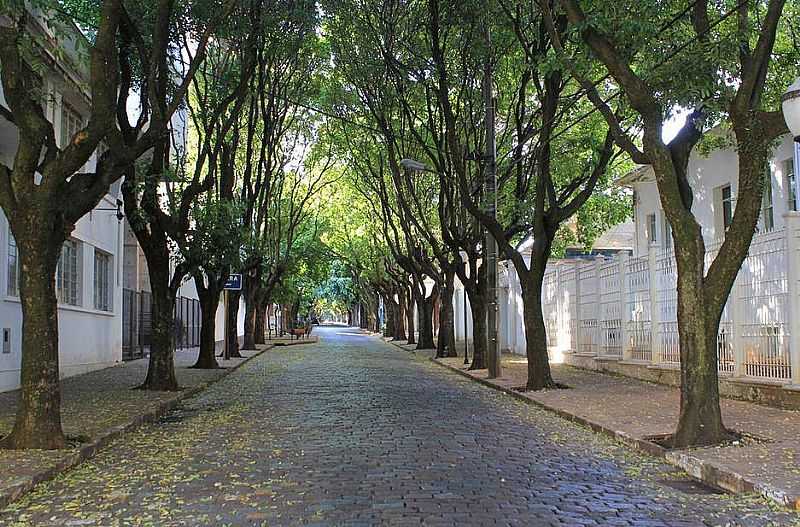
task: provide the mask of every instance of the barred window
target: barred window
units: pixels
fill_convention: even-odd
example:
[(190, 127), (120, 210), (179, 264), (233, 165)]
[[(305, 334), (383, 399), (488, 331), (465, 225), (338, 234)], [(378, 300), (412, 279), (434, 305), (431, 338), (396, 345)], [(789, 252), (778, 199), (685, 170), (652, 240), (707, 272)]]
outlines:
[(10, 296), (19, 296), (19, 261), (17, 245), (13, 236), (9, 228), (8, 235), (8, 247), (7, 270), (7, 294)]
[(95, 249), (94, 256), (94, 307), (99, 310), (106, 311), (112, 311), (112, 291), (111, 287), (112, 279), (112, 256), (97, 249)]
[(62, 105), (61, 138), (61, 146), (62, 148), (66, 147), (78, 131), (82, 130), (83, 122), (81, 115), (65, 102)]
[(764, 185), (761, 209), (761, 221), (760, 230), (763, 232), (769, 232), (774, 230), (774, 216), (771, 177), (771, 172), (768, 170)]
[(783, 162), (783, 166), (784, 188), (786, 189), (787, 205), (787, 209), (790, 211), (797, 211), (797, 194), (796, 181), (794, 167), (794, 159), (788, 159)]
[(81, 276), (80, 267), (80, 243), (75, 240), (67, 240), (62, 247), (61, 256), (59, 260), (56, 275), (56, 285), (58, 300), (62, 303), (77, 306), (81, 305), (81, 285), (80, 280)]

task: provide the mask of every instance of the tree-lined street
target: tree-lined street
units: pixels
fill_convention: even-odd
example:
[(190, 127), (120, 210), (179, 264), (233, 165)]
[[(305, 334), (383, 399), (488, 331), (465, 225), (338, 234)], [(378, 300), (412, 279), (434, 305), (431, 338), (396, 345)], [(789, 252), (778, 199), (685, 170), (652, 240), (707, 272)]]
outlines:
[(320, 344), (270, 350), (155, 424), (120, 439), (94, 459), (46, 484), (0, 514), (0, 525), (535, 525), (695, 526), (714, 525), (791, 525), (794, 514), (776, 511), (754, 496), (731, 497), (689, 483), (685, 476), (655, 459), (637, 454), (576, 425), (457, 376), (429, 362), (422, 354), (411, 355), (351, 327), (320, 327)]

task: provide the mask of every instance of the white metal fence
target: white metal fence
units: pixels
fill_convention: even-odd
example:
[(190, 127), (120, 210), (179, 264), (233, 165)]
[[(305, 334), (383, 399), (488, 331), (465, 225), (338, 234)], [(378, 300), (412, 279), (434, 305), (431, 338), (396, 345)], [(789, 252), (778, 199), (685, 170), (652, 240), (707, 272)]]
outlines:
[[(568, 260), (551, 262), (545, 277), (542, 302), (549, 347), (561, 351), (649, 364), (679, 365), (680, 357), (677, 319), (676, 266), (673, 251), (652, 247), (647, 255), (635, 257), (623, 256), (590, 260)], [(719, 371), (724, 375), (785, 383), (799, 384), (800, 378), (800, 236), (800, 215), (788, 216), (786, 229), (756, 235), (734, 285), (723, 314), (717, 339)], [(706, 267), (710, 264), (719, 249), (719, 243), (707, 247)]]

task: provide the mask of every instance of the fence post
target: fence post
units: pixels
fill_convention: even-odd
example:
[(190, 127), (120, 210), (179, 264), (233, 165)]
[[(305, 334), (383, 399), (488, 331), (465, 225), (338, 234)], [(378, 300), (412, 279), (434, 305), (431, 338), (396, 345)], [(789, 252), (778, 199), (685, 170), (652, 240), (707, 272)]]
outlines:
[(731, 327), (731, 345), (733, 349), (734, 366), (733, 377), (738, 378), (746, 376), (745, 363), (745, 348), (743, 334), (743, 321), (739, 291), (738, 274), (731, 289), (728, 300), (728, 307), (730, 311)]
[(657, 249), (655, 245), (648, 246), (648, 268), (650, 307), (651, 343), (651, 362), (655, 364), (663, 363), (663, 360), (659, 343), (660, 335), (660, 317), (658, 301), (658, 271), (657, 267), (658, 263), (657, 253)]
[(576, 261), (574, 265), (575, 271), (574, 275), (575, 277), (575, 321), (573, 329), (575, 333), (574, 338), (574, 353), (581, 353), (581, 304), (580, 300), (581, 296), (580, 261)]
[(597, 358), (602, 355), (602, 343), (604, 339), (601, 330), (601, 322), (603, 318), (602, 301), (602, 290), (601, 267), (604, 257), (597, 257), (594, 262), (595, 299), (594, 303), (595, 309), (595, 316), (594, 333), (592, 341), (594, 349), (594, 354)]
[(627, 271), (629, 255), (625, 253), (621, 253), (618, 258), (619, 262), (620, 298), (620, 340), (622, 360), (626, 361), (631, 359), (631, 349), (629, 335), (630, 310), (628, 306), (629, 290), (629, 285), (627, 281)]
[(789, 327), (790, 336), (789, 349), (791, 360), (791, 385), (800, 386), (800, 265), (800, 241), (798, 237), (800, 233), (800, 212), (785, 212), (785, 233), (787, 237), (786, 243), (787, 257), (786, 255), (788, 290), (788, 312), (786, 317)]

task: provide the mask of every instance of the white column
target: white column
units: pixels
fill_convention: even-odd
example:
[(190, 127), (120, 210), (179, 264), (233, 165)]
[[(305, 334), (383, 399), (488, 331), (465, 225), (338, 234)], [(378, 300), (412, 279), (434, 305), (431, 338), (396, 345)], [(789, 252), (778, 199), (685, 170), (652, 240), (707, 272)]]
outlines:
[(663, 362), (659, 342), (659, 326), (660, 316), (658, 302), (657, 263), (657, 248), (653, 245), (649, 245), (648, 250), (649, 295), (650, 299), (651, 327), (651, 338), (652, 362), (656, 364)]
[(631, 349), (629, 339), (628, 329), (630, 320), (630, 310), (627, 303), (629, 294), (627, 278), (627, 270), (629, 258), (628, 254), (623, 253), (618, 256), (619, 262), (620, 296), (620, 319), (621, 327), (620, 329), (622, 360), (631, 360)]
[(796, 386), (800, 386), (800, 237), (800, 212), (787, 212), (784, 216), (785, 220), (787, 241), (787, 268), (788, 290), (788, 312), (786, 316), (790, 335), (789, 345), (790, 351), (792, 376), (791, 383)]

